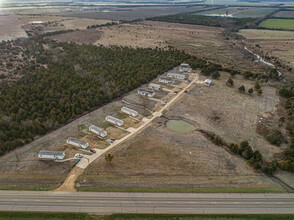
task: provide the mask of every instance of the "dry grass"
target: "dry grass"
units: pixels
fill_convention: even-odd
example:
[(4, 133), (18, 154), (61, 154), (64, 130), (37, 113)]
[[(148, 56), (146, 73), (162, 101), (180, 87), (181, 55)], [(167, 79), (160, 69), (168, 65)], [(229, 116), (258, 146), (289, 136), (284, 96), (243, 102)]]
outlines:
[[(68, 34), (60, 35), (53, 38), (62, 41), (74, 41), (81, 44), (79, 38), (87, 38), (89, 43), (107, 46), (114, 45), (135, 47), (154, 48), (156, 47), (165, 48), (169, 45), (197, 56), (200, 57), (205, 57), (211, 60), (228, 65), (232, 65), (241, 69), (248, 68), (249, 62), (251, 66), (253, 63), (247, 59), (244, 51), (230, 41), (223, 38), (222, 33), (223, 29), (219, 28), (195, 25), (180, 24), (151, 21), (145, 21), (131, 24), (123, 24), (107, 27), (103, 27), (92, 30), (87, 30), (83, 32), (76, 32)], [(98, 33), (102, 33), (100, 37), (95, 36), (95, 31)]]
[[(277, 57), (282, 60), (284, 64), (287, 64), (294, 67), (294, 31), (282, 31), (260, 30), (252, 30), (243, 30), (240, 32), (247, 40), (251, 47), (255, 49), (259, 54), (268, 54), (268, 56), (273, 56)], [(255, 47), (256, 43), (260, 45), (260, 48)]]
[(214, 145), (200, 134), (196, 132), (186, 135), (174, 133), (164, 127), (164, 120), (160, 119), (151, 126), (136, 136), (112, 151), (114, 158), (110, 165), (102, 157), (89, 166), (86, 171), (78, 180), (82, 187), (107, 188), (121, 189), (126, 188), (146, 189), (187, 188), (248, 188), (252, 187), (265, 188), (280, 188), (276, 184), (272, 182), (263, 175), (255, 171), (243, 160), (236, 156), (232, 155), (223, 149)]
[[(276, 94), (276, 89), (268, 86), (262, 86), (263, 93), (260, 97), (255, 91), (252, 95), (239, 93), (238, 88), (243, 84), (247, 90), (254, 87), (254, 82), (249, 80), (245, 80), (240, 76), (233, 78), (235, 85), (232, 89), (224, 85), (229, 75), (222, 73), (220, 80), (213, 80), (214, 85), (209, 87), (202, 85), (198, 85), (179, 101), (166, 113), (167, 117), (181, 116), (197, 123), (196, 127), (213, 132), (221, 136), (227, 142), (239, 143), (244, 140), (248, 140), (254, 148), (260, 151), (266, 160), (271, 159), (274, 154), (282, 150), (278, 147), (271, 145), (262, 137), (256, 132), (256, 127), (258, 123), (258, 115), (263, 115), (269, 113), (273, 113), (277, 118), (276, 106), (279, 105), (279, 100)], [(201, 80), (205, 79), (203, 76)]]

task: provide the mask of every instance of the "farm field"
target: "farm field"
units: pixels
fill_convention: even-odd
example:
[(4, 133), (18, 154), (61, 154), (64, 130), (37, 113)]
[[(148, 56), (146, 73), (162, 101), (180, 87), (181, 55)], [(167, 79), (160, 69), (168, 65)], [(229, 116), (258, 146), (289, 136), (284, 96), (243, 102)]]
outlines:
[(268, 19), (264, 21), (257, 27), (259, 27), (269, 29), (287, 30), (294, 30), (294, 19)]
[[(0, 16), (0, 41), (5, 40), (10, 40), (15, 39), (21, 37), (27, 37), (26, 31), (33, 33), (33, 32), (38, 33), (42, 33), (56, 31), (72, 29), (86, 29), (88, 25), (97, 25), (104, 24), (111, 21), (107, 20), (100, 20), (81, 18), (75, 18), (56, 16), (41, 16), (19, 15), (10, 14), (6, 15)], [(33, 24), (29, 23), (35, 21), (40, 21), (45, 23), (42, 24)]]
[(193, 6), (189, 7), (181, 6), (167, 6), (151, 7), (153, 6), (147, 7), (129, 7), (125, 8), (115, 7), (107, 8), (104, 10), (99, 9), (97, 10), (73, 10), (65, 11), (55, 14), (58, 15), (71, 17), (88, 18), (94, 19), (113, 20), (117, 21), (122, 20), (128, 21), (132, 20), (143, 19), (156, 16), (161, 16), (175, 14), (184, 13), (188, 13), (196, 11), (205, 9), (204, 6)]
[[(227, 1), (219, 0), (215, 0), (213, 1), (214, 5), (235, 5), (239, 6), (237, 5), (248, 6), (266, 6), (269, 4), (260, 2), (255, 2), (239, 1)], [(212, 0), (208, 0), (203, 3), (207, 4), (212, 4)]]
[(274, 14), (273, 17), (282, 18), (294, 18), (294, 10), (290, 11), (280, 11)]
[(226, 15), (232, 17), (242, 18), (251, 17), (262, 17), (272, 12), (277, 9), (271, 8), (263, 8), (245, 7), (227, 7), (229, 8), (225, 8), (214, 10), (212, 10), (205, 12), (194, 13), (197, 15), (221, 15), (225, 16)]
[[(277, 57), (282, 60), (284, 64), (294, 67), (294, 32), (290, 31), (285, 31), (265, 30), (248, 29), (246, 30), (241, 30), (239, 33), (245, 37), (247, 42), (250, 46), (260, 54), (268, 54), (268, 56), (272, 56)], [(260, 45), (260, 48), (256, 47), (256, 45)]]

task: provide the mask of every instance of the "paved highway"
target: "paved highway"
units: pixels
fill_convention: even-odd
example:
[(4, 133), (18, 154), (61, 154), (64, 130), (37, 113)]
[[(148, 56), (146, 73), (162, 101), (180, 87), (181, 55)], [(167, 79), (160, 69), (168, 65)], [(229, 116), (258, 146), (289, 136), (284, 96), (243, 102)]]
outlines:
[(79, 212), (100, 214), (119, 213), (161, 213), (204, 214), (272, 214), (294, 214), (294, 194), (252, 194), (248, 193), (244, 194), (231, 194), (187, 193), (126, 193), (104, 192), (61, 192), (19, 191), (0, 191), (0, 211), (33, 211), (56, 212)]

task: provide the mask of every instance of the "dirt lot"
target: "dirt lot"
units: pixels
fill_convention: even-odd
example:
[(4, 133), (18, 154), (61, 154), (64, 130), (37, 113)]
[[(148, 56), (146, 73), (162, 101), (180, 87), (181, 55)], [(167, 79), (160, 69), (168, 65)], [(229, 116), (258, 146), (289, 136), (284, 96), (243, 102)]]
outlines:
[(103, 157), (102, 157), (90, 165), (79, 179), (78, 183), (83, 187), (112, 188), (148, 189), (157, 188), (169, 188), (173, 189), (178, 188), (211, 188), (215, 187), (220, 188), (276, 188), (278, 186), (261, 174), (256, 172), (243, 160), (236, 156), (232, 155), (223, 149), (212, 144), (198, 132), (184, 135), (172, 132), (165, 127), (165, 119), (158, 119), (153, 125), (111, 152), (114, 156), (112, 163), (108, 164)]
[[(293, 68), (294, 66), (294, 31), (283, 31), (261, 30), (255, 30), (249, 29), (247, 30), (241, 30), (240, 33), (246, 38), (249, 45), (260, 54), (268, 54), (268, 56), (272, 56), (277, 57), (282, 60), (283, 63), (289, 65)], [(258, 44), (260, 48), (255, 46)]]

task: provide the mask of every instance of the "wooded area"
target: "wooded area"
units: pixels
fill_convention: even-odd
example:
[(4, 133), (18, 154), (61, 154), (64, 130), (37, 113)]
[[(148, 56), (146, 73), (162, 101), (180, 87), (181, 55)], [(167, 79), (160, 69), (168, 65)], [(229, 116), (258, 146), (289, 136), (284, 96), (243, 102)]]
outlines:
[(27, 49), (27, 54), (31, 54), (32, 60), (30, 65), (22, 69), (23, 77), (16, 82), (2, 83), (1, 88), (0, 100), (1, 104), (0, 109), (0, 156), (15, 148), (31, 141), (38, 135), (42, 135), (75, 118), (85, 112), (98, 107), (155, 78), (157, 75), (169, 70), (185, 61), (191, 64), (193, 68), (207, 66), (206, 61), (193, 57), (178, 50), (149, 49), (139, 48), (135, 49), (127, 47), (114, 47), (108, 48), (100, 46), (86, 45), (79, 45), (72, 43), (58, 43), (51, 40), (40, 38), (34, 42), (22, 44)]

